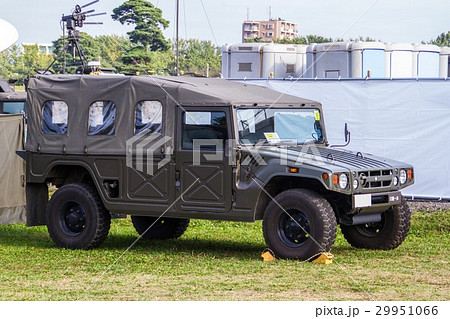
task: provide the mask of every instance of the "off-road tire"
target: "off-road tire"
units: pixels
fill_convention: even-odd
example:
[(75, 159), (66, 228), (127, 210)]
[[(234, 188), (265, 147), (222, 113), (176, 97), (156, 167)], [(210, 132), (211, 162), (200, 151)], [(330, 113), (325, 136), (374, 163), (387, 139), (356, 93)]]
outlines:
[(161, 217), (161, 218), (145, 216), (131, 216), (132, 222), (134, 227), (140, 236), (145, 239), (155, 240), (174, 239), (178, 238), (183, 235), (188, 227), (190, 220), (188, 219), (182, 219)]
[(91, 249), (97, 247), (103, 243), (107, 236), (110, 228), (111, 218), (110, 214), (104, 206), (95, 188), (90, 185), (82, 183), (75, 183), (62, 186), (57, 190), (51, 198), (47, 207), (47, 215), (46, 213), (47, 226), (50, 236), (57, 246), (62, 248), (77, 249)]
[(361, 225), (357, 225), (349, 226), (341, 225), (341, 230), (346, 240), (355, 248), (361, 248), (381, 250), (389, 250), (397, 248), (405, 239), (409, 231), (410, 225), (411, 212), (405, 200), (403, 198), (401, 204), (397, 205), (382, 213), (382, 220), (378, 223), (373, 223)]
[(48, 198), (49, 196), (48, 191), (48, 187), (47, 183), (26, 183), (26, 193), (27, 213), (26, 217), (27, 226), (35, 226), (46, 225), (46, 210), (48, 203)]
[[(290, 189), (279, 194), (270, 202), (265, 211), (263, 219), (263, 232), (266, 243), (273, 252), (277, 258), (307, 260), (321, 253), (330, 251), (335, 240), (337, 224), (335, 215), (331, 206), (327, 200), (318, 194), (312, 191), (304, 189)], [(297, 225), (301, 224), (303, 228)], [(302, 230), (306, 230), (307, 234)]]

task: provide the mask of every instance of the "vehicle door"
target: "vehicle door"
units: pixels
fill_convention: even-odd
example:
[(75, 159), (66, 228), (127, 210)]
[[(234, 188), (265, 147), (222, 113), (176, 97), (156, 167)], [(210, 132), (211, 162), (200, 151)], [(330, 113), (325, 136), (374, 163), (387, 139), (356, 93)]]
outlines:
[(132, 199), (133, 204), (145, 203), (145, 210), (151, 212), (151, 211), (162, 212), (170, 205), (171, 194), (169, 181), (173, 176), (173, 172), (171, 172), (170, 155), (165, 154), (165, 145), (166, 143), (164, 131), (165, 123), (164, 108), (162, 103), (157, 100), (148, 100), (137, 103), (135, 110), (135, 135), (127, 141), (127, 154), (126, 177), (127, 181), (126, 190), (126, 195), (128, 199)]
[(177, 122), (176, 167), (175, 176), (176, 194), (178, 199), (176, 205), (179, 210), (188, 211), (199, 211), (223, 213), (230, 211), (232, 198), (232, 167), (229, 163), (226, 148), (227, 140), (232, 136), (230, 107), (178, 107), (177, 114)]

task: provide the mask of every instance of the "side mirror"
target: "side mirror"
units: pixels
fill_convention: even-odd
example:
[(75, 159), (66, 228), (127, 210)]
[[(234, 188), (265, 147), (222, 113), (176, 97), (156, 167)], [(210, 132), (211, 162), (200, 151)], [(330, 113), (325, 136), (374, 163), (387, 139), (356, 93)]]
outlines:
[(350, 141), (350, 132), (348, 130), (348, 125), (349, 124), (345, 123), (344, 130), (345, 142), (348, 144), (346, 144), (347, 146)]
[(350, 144), (351, 138), (351, 134), (349, 130), (348, 129), (348, 125), (349, 124), (345, 123), (344, 128), (344, 134), (345, 144), (341, 145), (332, 145), (329, 147), (345, 147)]

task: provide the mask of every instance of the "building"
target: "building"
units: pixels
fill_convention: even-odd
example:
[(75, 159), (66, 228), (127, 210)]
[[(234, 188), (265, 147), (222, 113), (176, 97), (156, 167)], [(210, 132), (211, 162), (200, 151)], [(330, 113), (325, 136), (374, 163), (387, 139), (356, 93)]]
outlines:
[(23, 47), (28, 46), (38, 46), (39, 52), (47, 54), (52, 54), (54, 50), (54, 46), (53, 43), (22, 43), (22, 45)]
[(282, 19), (279, 18), (275, 19), (271, 19), (267, 21), (244, 21), (242, 31), (242, 39), (244, 43), (249, 39), (259, 38), (263, 41), (271, 41), (279, 39), (293, 39), (298, 37), (298, 26), (296, 23), (288, 22)]
[(222, 47), (222, 77), (227, 78), (239, 79), (266, 78), (335, 78), (340, 79), (353, 78), (366, 79), (370, 78), (383, 79), (413, 78), (418, 79), (426, 78), (431, 79), (450, 77), (450, 48), (432, 45), (400, 43), (362, 42), (336, 42), (305, 45), (262, 43), (251, 43), (227, 44)]

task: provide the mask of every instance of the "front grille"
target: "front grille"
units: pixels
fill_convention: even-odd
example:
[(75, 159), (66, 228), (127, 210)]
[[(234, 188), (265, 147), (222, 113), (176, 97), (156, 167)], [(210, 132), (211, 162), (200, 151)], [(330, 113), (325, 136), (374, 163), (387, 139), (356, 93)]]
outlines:
[(370, 189), (385, 188), (390, 186), (392, 182), (393, 174), (392, 170), (373, 170), (371, 171), (363, 171), (358, 173), (359, 180), (361, 185), (362, 185), (363, 189)]

